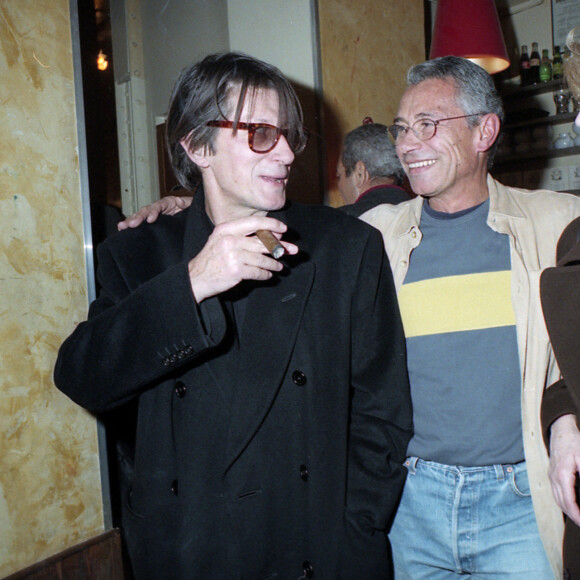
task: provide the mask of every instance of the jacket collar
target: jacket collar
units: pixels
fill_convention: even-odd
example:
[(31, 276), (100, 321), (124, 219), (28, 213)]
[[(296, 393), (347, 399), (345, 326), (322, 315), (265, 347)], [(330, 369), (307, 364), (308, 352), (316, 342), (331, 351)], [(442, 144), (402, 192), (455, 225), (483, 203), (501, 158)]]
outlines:
[(205, 210), (205, 195), (203, 186), (199, 186), (194, 194), (192, 203), (188, 211), (185, 227), (183, 242), (182, 256), (184, 260), (190, 260), (202, 250), (212, 232), (214, 227)]
[(490, 207), (489, 216), (493, 216), (517, 219), (521, 219), (525, 218), (525, 214), (522, 210), (517, 201), (511, 194), (508, 188), (497, 181), (488, 173), (487, 182), (490, 201)]
[[(488, 224), (495, 224), (494, 229), (503, 228), (503, 224), (508, 223), (502, 218), (511, 219), (523, 219), (525, 216), (518, 203), (510, 193), (508, 189), (488, 174), (487, 183), (489, 193), (490, 205), (488, 220)], [(393, 235), (395, 238), (406, 235), (414, 228), (419, 226), (424, 199), (422, 196), (416, 196), (418, 197), (400, 206), (401, 208), (398, 220), (393, 229)]]

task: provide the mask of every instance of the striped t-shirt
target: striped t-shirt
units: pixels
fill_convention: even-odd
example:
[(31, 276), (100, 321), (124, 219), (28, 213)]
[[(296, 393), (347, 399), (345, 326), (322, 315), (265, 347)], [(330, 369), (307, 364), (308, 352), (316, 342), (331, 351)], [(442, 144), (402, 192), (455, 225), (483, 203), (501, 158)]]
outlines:
[(506, 235), (495, 232), (486, 225), (490, 200), (474, 208), (454, 214), (436, 212), (424, 203), (421, 219), (422, 242), (411, 254), (409, 270), (399, 294), (399, 300), (407, 341), (409, 375), (414, 411), (415, 434), (410, 442), (408, 455), (451, 465), (475, 466), (519, 462), (524, 458), (522, 437), (519, 366), (514, 312), (511, 301), (511, 275), (509, 241)]

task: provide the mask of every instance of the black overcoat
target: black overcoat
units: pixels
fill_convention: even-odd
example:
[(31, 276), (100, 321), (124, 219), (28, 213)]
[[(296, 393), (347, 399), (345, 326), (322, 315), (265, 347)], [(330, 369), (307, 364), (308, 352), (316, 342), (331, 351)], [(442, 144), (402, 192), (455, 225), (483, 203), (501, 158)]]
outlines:
[(224, 294), (196, 304), (189, 283), (187, 262), (203, 248), (212, 227), (204, 211), (203, 192), (198, 192), (190, 209), (111, 237), (100, 246), (98, 273), (103, 292), (91, 306), (88, 317), (61, 346), (55, 371), (56, 386), (92, 413), (105, 412), (138, 396), (138, 419), (135, 466), (124, 531), (137, 579), (265, 580), (270, 579), (370, 580), (389, 577), (385, 531), (394, 512), (405, 476), (403, 462), (413, 423), (407, 377), (404, 339), (391, 272), (378, 230), (331, 208), (288, 203), (282, 211), (270, 213), (289, 225), (285, 238), (299, 244), (300, 254), (281, 258), (287, 267), (267, 283), (242, 283), (237, 290), (245, 306), (238, 332), (234, 334)]

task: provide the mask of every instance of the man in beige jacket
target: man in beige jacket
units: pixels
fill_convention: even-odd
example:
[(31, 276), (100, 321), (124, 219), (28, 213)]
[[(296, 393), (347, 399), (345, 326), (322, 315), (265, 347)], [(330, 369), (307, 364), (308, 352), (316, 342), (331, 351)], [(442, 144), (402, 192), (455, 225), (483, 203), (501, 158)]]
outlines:
[(389, 128), (412, 189), (420, 197), (396, 206), (378, 206), (360, 217), (381, 230), (394, 274), (406, 335), (415, 432), (409, 446), (407, 464), (409, 472), (401, 502), (390, 533), (397, 579), (450, 578), (468, 573), (473, 578), (536, 580), (561, 576), (562, 513), (554, 501), (548, 478), (548, 458), (542, 439), (539, 412), (543, 390), (559, 376), (542, 315), (538, 283), (541, 270), (554, 264), (557, 239), (566, 225), (580, 213), (580, 198), (550, 191), (529, 191), (502, 186), (489, 173), (504, 111), (490, 76), (474, 63), (452, 56), (419, 64), (409, 71), (408, 82), (394, 125)]

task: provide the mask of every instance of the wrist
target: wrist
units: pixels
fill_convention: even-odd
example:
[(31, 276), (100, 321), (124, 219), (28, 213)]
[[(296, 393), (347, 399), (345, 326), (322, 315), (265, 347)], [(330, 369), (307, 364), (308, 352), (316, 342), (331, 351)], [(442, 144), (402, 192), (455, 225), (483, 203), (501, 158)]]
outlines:
[(570, 413), (561, 416), (553, 422), (550, 428), (552, 438), (560, 435), (574, 431), (578, 431), (576, 420), (576, 416)]

